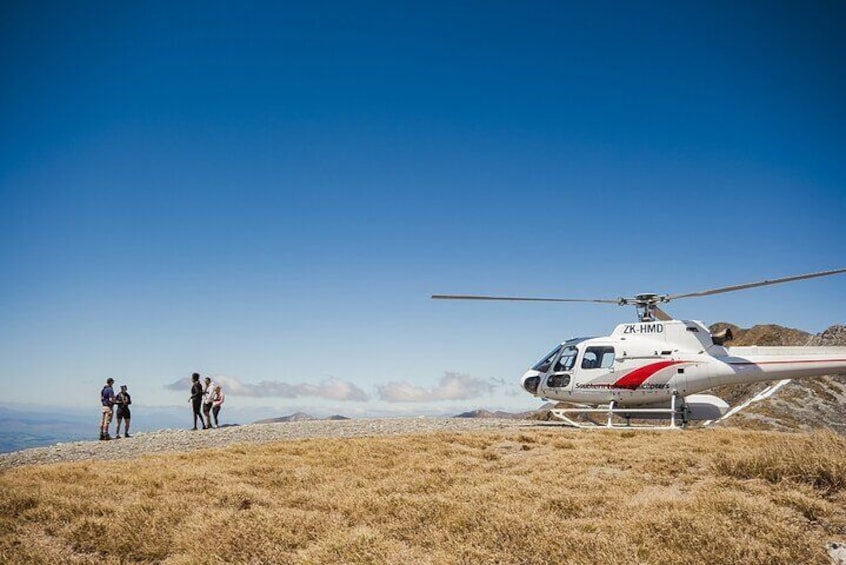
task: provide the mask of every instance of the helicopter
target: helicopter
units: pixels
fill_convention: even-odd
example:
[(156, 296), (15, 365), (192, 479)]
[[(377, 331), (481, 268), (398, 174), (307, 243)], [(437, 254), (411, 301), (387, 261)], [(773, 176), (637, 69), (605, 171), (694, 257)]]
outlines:
[[(521, 387), (532, 396), (564, 403), (572, 407), (552, 408), (551, 415), (569, 425), (577, 427), (675, 428), (687, 426), (691, 420), (714, 420), (728, 412), (728, 404), (718, 396), (702, 393), (719, 386), (846, 373), (846, 347), (727, 346), (733, 337), (730, 328), (714, 334), (700, 321), (675, 319), (659, 306), (675, 300), (712, 295), (844, 273), (844, 268), (678, 294), (640, 293), (630, 298), (602, 299), (546, 298), (444, 294), (431, 295), (432, 300), (457, 300), (552, 302), (584, 302), (635, 306), (638, 322), (618, 324), (610, 336), (570, 339), (562, 342), (524, 373), (521, 379)], [(631, 420), (669, 419), (668, 425), (633, 424)], [(604, 422), (593, 421), (591, 414), (603, 414)]]

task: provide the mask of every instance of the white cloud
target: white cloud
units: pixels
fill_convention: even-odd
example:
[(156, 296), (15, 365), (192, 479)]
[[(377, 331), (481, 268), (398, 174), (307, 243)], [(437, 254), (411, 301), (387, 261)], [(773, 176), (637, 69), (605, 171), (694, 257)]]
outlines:
[[(305, 383), (291, 384), (279, 381), (262, 381), (257, 384), (247, 383), (242, 383), (238, 378), (220, 375), (212, 378), (214, 382), (221, 385), (226, 394), (233, 396), (240, 396), (261, 398), (268, 397), (290, 398), (313, 397), (323, 398), (340, 401), (366, 401), (370, 398), (364, 391), (353, 384), (334, 377), (327, 378), (319, 384), (311, 383)], [(189, 392), (191, 387), (191, 379), (187, 377), (165, 386), (166, 389)]]
[(448, 400), (464, 400), (489, 395), (496, 386), (484, 380), (465, 374), (450, 372), (446, 372), (436, 387), (429, 389), (413, 385), (406, 382), (393, 382), (378, 387), (378, 394), (381, 399), (388, 402), (424, 402)]

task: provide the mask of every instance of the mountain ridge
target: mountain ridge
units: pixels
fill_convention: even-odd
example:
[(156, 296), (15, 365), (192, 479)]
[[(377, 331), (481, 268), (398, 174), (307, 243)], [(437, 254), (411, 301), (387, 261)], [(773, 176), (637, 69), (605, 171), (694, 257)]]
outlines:
[(311, 421), (332, 421), (347, 420), (351, 418), (338, 414), (337, 414), (322, 418), (315, 417), (309, 414), (299, 411), (298, 411), (289, 415), (279, 417), (262, 419), (252, 422), (255, 424), (262, 424), (277, 423)]

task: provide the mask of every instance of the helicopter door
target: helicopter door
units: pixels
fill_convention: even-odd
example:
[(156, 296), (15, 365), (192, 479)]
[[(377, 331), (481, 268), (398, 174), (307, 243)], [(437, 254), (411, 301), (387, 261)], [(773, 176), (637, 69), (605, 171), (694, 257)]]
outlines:
[(543, 385), (544, 390), (551, 395), (571, 390), (574, 384), (572, 374), (578, 355), (578, 348), (574, 346), (564, 346), (560, 355), (555, 362)]

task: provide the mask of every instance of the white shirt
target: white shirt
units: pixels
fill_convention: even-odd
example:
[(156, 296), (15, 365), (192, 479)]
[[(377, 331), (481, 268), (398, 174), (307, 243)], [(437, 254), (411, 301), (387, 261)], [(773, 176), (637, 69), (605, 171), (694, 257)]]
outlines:
[(215, 382), (210, 382), (208, 385), (204, 386), (203, 395), (203, 404), (212, 404), (212, 396), (215, 385)]

